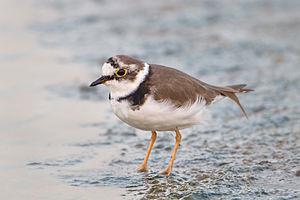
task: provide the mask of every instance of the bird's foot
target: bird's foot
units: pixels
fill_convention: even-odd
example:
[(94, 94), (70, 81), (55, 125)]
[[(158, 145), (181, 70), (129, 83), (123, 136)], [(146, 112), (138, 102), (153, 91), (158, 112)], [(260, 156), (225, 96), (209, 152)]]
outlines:
[(170, 175), (172, 171), (172, 167), (168, 166), (167, 168), (159, 172), (159, 174), (163, 175), (170, 176)]
[(146, 164), (141, 164), (138, 168), (138, 172), (148, 172), (148, 168)]

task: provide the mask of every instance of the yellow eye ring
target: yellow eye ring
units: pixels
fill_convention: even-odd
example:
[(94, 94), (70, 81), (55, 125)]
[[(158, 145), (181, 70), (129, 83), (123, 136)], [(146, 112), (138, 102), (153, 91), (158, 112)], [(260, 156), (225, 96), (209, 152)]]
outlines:
[(115, 72), (115, 75), (118, 77), (122, 77), (126, 76), (127, 72), (127, 69), (123, 68), (117, 68)]

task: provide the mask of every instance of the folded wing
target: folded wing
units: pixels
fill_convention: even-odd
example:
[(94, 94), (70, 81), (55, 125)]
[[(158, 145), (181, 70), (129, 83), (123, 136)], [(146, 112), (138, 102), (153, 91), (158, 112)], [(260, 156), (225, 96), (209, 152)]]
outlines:
[(178, 70), (171, 68), (159, 65), (151, 64), (151, 66), (149, 81), (150, 90), (154, 96), (154, 99), (158, 101), (168, 101), (176, 107), (186, 106), (184, 105), (192, 104), (197, 101), (205, 100), (206, 104), (211, 104), (217, 96), (224, 96), (229, 98), (235, 102), (240, 108), (246, 117), (248, 117), (244, 109), (240, 103), (236, 93), (244, 93), (249, 92), (254, 90), (246, 88), (245, 84), (227, 86), (223, 87), (214, 86), (203, 82), (193, 77)]

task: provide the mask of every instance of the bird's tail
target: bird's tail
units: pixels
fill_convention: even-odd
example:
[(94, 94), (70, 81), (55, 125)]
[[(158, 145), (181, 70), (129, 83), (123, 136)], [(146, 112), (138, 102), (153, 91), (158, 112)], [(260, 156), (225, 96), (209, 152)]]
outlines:
[(245, 93), (249, 92), (254, 91), (253, 89), (245, 88), (247, 85), (245, 84), (238, 84), (240, 85), (235, 85), (225, 86), (231, 88), (238, 91), (238, 93)]
[(224, 87), (218, 87), (218, 89), (221, 94), (222, 95), (227, 97), (234, 101), (234, 102), (239, 106), (246, 118), (248, 118), (247, 114), (246, 113), (237, 96), (236, 97), (236, 93), (245, 93), (249, 92), (254, 91), (254, 90), (247, 88), (246, 89), (246, 84), (240, 84), (238, 85), (232, 85)]

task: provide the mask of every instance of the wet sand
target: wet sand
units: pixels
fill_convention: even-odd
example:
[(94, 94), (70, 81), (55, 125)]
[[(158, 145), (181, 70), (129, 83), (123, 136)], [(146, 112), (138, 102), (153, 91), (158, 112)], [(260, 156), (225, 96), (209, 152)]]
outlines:
[[(104, 195), (113, 199), (118, 199), (124, 190), (114, 186), (97, 188), (89, 187), (73, 187), (62, 180), (57, 173), (59, 169), (77, 162), (76, 158), (81, 159), (93, 156), (94, 152), (90, 150), (83, 151), (70, 145), (79, 141), (86, 136), (89, 140), (97, 139), (98, 129), (82, 127), (85, 124), (96, 122), (99, 123), (104, 122), (104, 115), (99, 112), (109, 104), (97, 104), (75, 99), (65, 99), (52, 94), (50, 88), (54, 85), (59, 87), (63, 85), (73, 85), (77, 90), (79, 85), (83, 84), (91, 78), (84, 67), (74, 64), (61, 62), (60, 57), (69, 55), (62, 50), (48, 49), (39, 44), (35, 35), (30, 29), (31, 23), (40, 17), (36, 11), (34, 2), (1, 1), (1, 30), (1, 70), (0, 103), (1, 111), (0, 115), (1, 133), (0, 150), (1, 184), (0, 199), (96, 199)], [(40, 161), (45, 159), (60, 159), (54, 170), (50, 163), (46, 170), (33, 170), (32, 163)], [(94, 163), (93, 168), (101, 167), (101, 162), (111, 158), (107, 152), (103, 150), (102, 154), (107, 154), (98, 161)], [(96, 152), (101, 153), (101, 150)]]
[[(189, 1), (185, 3), (178, 1), (153, 2), (132, 0), (122, 6), (118, 3), (104, 0), (88, 1), (20, 1), (2, 1), (0, 3), (1, 12), (0, 21), (0, 69), (0, 126), (1, 130), (0, 151), (0, 199), (100, 199), (104, 197), (111, 199), (157, 199), (161, 198), (208, 199), (296, 199), (300, 198), (300, 180), (297, 172), (300, 168), (300, 94), (300, 38), (300, 4), (298, 0), (280, 1), (245, 1), (241, 2), (225, 1)], [(173, 135), (167, 132), (160, 133), (149, 162), (150, 172), (146, 174), (137, 173), (136, 168), (143, 158), (151, 134), (135, 130), (122, 123), (113, 115), (107, 100), (107, 90), (103, 88), (91, 89), (87, 87), (100, 73), (99, 65), (105, 58), (120, 53), (135, 55), (150, 62), (173, 66), (209, 83), (220, 85), (248, 83), (256, 92), (239, 96), (251, 119), (247, 121), (232, 102), (225, 100), (211, 107), (212, 118), (208, 124), (183, 131), (183, 139), (171, 178), (156, 175), (167, 163), (174, 140)]]

